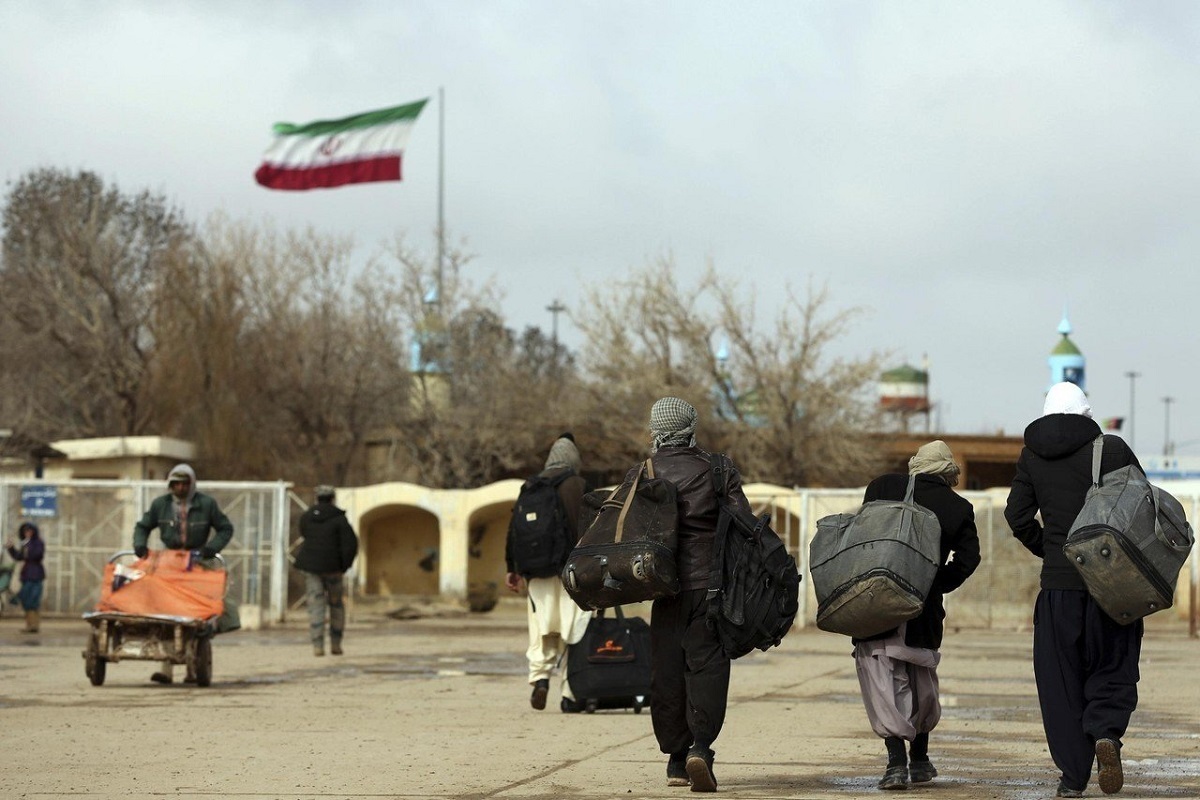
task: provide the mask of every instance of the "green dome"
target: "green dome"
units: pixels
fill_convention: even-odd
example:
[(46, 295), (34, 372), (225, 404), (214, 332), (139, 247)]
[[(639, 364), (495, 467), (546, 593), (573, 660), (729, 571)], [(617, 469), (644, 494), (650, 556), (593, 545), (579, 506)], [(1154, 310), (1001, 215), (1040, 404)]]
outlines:
[(884, 372), (880, 377), (881, 382), (890, 383), (919, 383), (923, 384), (928, 383), (928, 374), (907, 364)]
[(1069, 336), (1064, 333), (1061, 340), (1051, 352), (1051, 355), (1082, 355), (1081, 352), (1073, 342), (1069, 338)]

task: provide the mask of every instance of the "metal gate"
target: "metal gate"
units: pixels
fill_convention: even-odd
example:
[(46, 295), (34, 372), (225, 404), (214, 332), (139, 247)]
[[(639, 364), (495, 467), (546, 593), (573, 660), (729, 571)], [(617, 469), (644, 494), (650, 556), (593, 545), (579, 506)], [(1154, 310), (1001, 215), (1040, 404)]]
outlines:
[[(91, 480), (45, 481), (0, 478), (0, 529), (6, 541), (26, 518), (38, 525), (46, 547), (45, 565), (47, 573), (42, 608), (44, 612), (72, 614), (91, 610), (98, 600), (103, 567), (114, 552), (131, 549), (134, 525), (156, 497), (165, 493), (163, 481)], [(282, 621), (285, 609), (289, 518), (288, 490), (291, 484), (283, 482), (265, 483), (205, 481), (198, 488), (215, 499), (234, 525), (234, 537), (222, 553), (229, 570), (229, 593), (242, 606), (260, 607), (264, 623)], [(30, 499), (36, 495), (41, 501), (41, 508), (34, 508)], [(151, 548), (158, 544), (157, 533), (151, 533)]]

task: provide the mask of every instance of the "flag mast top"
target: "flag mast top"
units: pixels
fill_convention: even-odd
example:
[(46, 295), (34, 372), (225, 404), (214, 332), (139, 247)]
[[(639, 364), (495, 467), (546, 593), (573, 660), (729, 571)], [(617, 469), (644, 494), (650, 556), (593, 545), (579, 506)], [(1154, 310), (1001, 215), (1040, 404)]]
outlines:
[(439, 86), (438, 97), (439, 123), (438, 185), (437, 201), (438, 205), (437, 232), (437, 306), (440, 316), (443, 309), (443, 271), (444, 249), (444, 103), (444, 88)]

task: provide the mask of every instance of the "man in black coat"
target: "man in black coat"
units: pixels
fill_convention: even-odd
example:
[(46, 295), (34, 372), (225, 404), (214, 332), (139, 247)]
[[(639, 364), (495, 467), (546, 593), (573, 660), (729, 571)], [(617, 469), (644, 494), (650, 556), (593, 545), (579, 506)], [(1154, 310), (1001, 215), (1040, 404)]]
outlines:
[[(961, 472), (948, 446), (940, 439), (922, 446), (909, 461), (909, 475), (890, 474), (874, 479), (865, 490), (864, 502), (905, 499), (910, 476), (914, 481), (913, 502), (935, 513), (941, 530), (939, 566), (920, 615), (899, 627), (866, 639), (854, 639), (856, 665), (864, 701), (873, 730), (884, 739), (888, 754), (888, 764), (879, 789), (906, 789), (909, 783), (929, 782), (938, 774), (928, 756), (929, 733), (941, 718), (936, 667), (939, 662), (945, 614), (943, 595), (960, 587), (980, 564), (980, 549), (972, 504), (952, 490)], [(911, 743), (905, 753), (905, 740)]]
[[(1089, 595), (1082, 579), (1063, 551), (1066, 536), (1081, 510), (1091, 483), (1093, 441), (1103, 435), (1094, 420), (1084, 392), (1072, 383), (1054, 385), (1047, 394), (1042, 416), (1026, 427), (1022, 449), (1004, 515), (1015, 537), (1033, 554), (1043, 559), (1039, 594), (1034, 609), (1034, 671), (1048, 747), (1060, 774), (1058, 797), (1080, 797), (1089, 782), (1093, 760), (1099, 763), (1098, 782), (1103, 793), (1116, 793), (1124, 783), (1120, 755), (1121, 741), (1137, 702), (1138, 663), (1143, 629), (1142, 620), (1123, 626), (1112, 620)], [(1117, 436), (1103, 436), (1101, 475), (1131, 464), (1141, 466), (1127, 444)]]
[(345, 623), (344, 592), (344, 573), (350, 568), (357, 554), (358, 543), (356, 535), (343, 510), (334, 505), (335, 491), (332, 486), (319, 486), (316, 490), (316, 503), (301, 516), (299, 527), (303, 542), (295, 560), (295, 567), (305, 573), (306, 597), (310, 621), (310, 633), (314, 655), (323, 657), (327, 608), (329, 623), (329, 636), (332, 655), (341, 655)]

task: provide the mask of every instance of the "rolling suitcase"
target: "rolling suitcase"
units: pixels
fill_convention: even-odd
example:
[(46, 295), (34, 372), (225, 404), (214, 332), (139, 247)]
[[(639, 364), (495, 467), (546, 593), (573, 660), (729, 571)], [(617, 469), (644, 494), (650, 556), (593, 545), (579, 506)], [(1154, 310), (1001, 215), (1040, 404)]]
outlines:
[(593, 617), (580, 641), (570, 647), (568, 653), (568, 681), (579, 709), (591, 713), (603, 708), (632, 708), (636, 714), (650, 703), (651, 659), (650, 628), (646, 621), (637, 617), (625, 617), (620, 606), (615, 606), (615, 617), (607, 617), (603, 610)]

